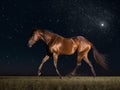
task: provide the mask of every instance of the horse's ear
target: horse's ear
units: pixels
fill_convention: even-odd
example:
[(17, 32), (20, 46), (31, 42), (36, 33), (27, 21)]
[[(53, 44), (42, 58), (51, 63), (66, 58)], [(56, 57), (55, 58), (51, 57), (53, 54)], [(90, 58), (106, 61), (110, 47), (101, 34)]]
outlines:
[(34, 29), (35, 32), (39, 32), (41, 30), (39, 29)]
[(36, 28), (34, 30), (33, 28), (33, 33), (39, 34), (39, 35), (43, 36), (44, 34), (44, 30)]

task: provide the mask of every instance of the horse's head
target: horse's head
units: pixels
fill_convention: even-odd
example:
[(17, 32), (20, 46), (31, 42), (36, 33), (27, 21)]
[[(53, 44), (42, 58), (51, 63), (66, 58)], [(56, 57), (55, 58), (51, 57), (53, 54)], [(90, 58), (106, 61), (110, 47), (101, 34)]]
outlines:
[(28, 42), (28, 46), (31, 47), (39, 40), (41, 40), (43, 37), (43, 31), (39, 29), (35, 29), (32, 33), (32, 35), (29, 40)]

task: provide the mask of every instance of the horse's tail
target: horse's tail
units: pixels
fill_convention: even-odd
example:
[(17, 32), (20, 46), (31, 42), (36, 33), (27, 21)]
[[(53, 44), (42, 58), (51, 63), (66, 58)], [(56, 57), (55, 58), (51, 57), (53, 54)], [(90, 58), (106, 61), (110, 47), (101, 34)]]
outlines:
[(93, 45), (92, 44), (93, 54), (94, 58), (97, 63), (101, 65), (99, 66), (101, 66), (105, 69), (106, 69), (107, 71), (108, 67), (105, 61), (105, 56), (103, 54), (99, 53), (95, 46)]

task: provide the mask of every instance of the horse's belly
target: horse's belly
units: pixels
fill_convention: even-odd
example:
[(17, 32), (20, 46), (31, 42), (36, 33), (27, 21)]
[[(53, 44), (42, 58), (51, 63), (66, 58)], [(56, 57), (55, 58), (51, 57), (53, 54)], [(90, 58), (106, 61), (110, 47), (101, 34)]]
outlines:
[(59, 54), (64, 55), (71, 55), (75, 53), (75, 51), (70, 50), (72, 51), (68, 50), (64, 50)]
[(72, 46), (74, 45), (70, 45), (68, 46), (64, 46), (60, 48), (60, 54), (69, 55), (74, 54), (76, 50), (76, 47)]

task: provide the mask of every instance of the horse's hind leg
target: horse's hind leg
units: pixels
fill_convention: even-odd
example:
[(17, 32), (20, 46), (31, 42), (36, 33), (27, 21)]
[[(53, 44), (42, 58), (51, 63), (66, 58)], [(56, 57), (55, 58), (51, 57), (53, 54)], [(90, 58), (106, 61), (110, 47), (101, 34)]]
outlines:
[(58, 58), (58, 54), (55, 53), (53, 54), (54, 64), (56, 71), (60, 78), (62, 78), (61, 75), (58, 70), (57, 65)]
[(83, 56), (84, 55), (79, 53), (77, 57), (77, 63), (75, 67), (71, 73), (69, 74), (74, 75), (76, 74), (76, 70), (78, 69), (81, 64), (82, 58)]
[(85, 62), (89, 65), (94, 76), (96, 76), (96, 74), (94, 68), (92, 64), (88, 58), (86, 54), (83, 59), (84, 59)]
[(71, 75), (75, 75), (76, 71), (81, 64), (81, 62), (83, 58), (86, 53), (87, 51), (88, 53), (89, 48), (87, 48), (82, 51), (80, 53), (78, 49), (77, 62), (77, 64), (73, 71), (72, 71)]
[(41, 70), (44, 63), (48, 60), (50, 56), (48, 55), (46, 55), (43, 59), (40, 65), (39, 64), (38, 72), (38, 76), (42, 75), (41, 74)]

